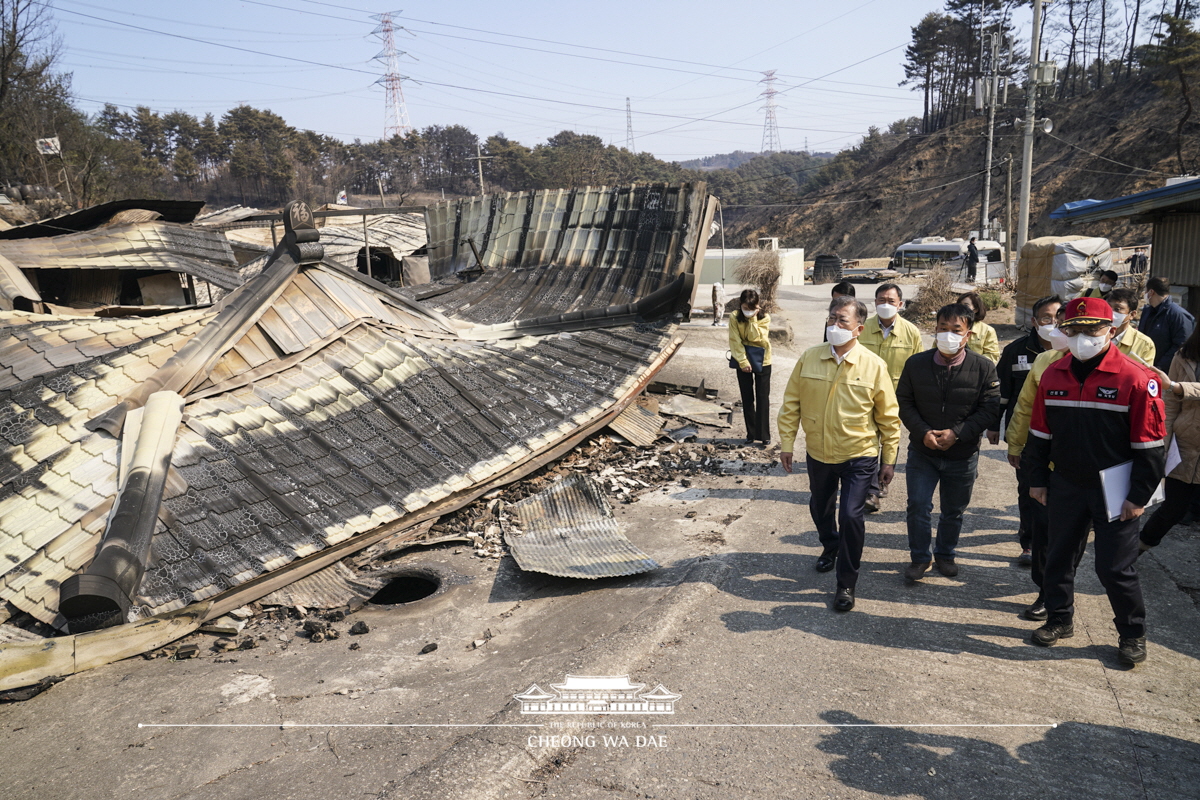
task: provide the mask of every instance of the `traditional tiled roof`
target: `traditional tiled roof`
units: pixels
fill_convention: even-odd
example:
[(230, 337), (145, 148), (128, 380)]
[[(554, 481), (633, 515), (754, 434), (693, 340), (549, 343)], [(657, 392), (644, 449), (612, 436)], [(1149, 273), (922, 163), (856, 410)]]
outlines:
[[(300, 225), (284, 239), (269, 265), (214, 306), (143, 318), (58, 317), (14, 311), (0, 312), (0, 602), (0, 618), (20, 609), (49, 624), (66, 627), (59, 598), (115, 597), (114, 611), (83, 622), (82, 629), (177, 609), (306, 561), (310, 555), (386, 525), (395, 530), (437, 503), (469, 498), (612, 417), (652, 377), (676, 346), (673, 310), (687, 310), (693, 263), (685, 256), (701, 247), (712, 205), (701, 187), (663, 187), (688, 210), (660, 268), (626, 279), (619, 263), (643, 264), (635, 237), (607, 254), (605, 265), (523, 267), (577, 285), (529, 303), (520, 297), (507, 314), (489, 313), (486, 319), (518, 323), (530, 312), (589, 307), (597, 314), (528, 336), (514, 324), (489, 339), (465, 336), (477, 321), (453, 295), (474, 292), (472, 282), (450, 289), (447, 315), (324, 258), (315, 231)], [(155, 440), (173, 431), (173, 445), (157, 464)], [(604, 307), (625, 296), (636, 303), (610, 313)], [(551, 278), (513, 283), (535, 292)], [(496, 285), (507, 285), (503, 267), (492, 266)], [(168, 422), (177, 395), (183, 421)], [(119, 570), (103, 566), (119, 546)], [(295, 219), (304, 219), (304, 207), (289, 207)], [(130, 531), (146, 530), (145, 546)], [(597, 269), (614, 276), (598, 282)]]

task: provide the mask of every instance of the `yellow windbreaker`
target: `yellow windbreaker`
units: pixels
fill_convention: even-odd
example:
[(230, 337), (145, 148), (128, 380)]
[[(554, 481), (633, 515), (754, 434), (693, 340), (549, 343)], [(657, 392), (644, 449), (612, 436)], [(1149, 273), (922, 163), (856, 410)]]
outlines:
[(998, 337), (993, 327), (984, 322), (975, 322), (972, 327), (972, 334), (968, 342), (968, 349), (988, 358), (995, 364), (999, 361), (1001, 354)]
[(729, 316), (728, 333), (729, 352), (742, 368), (751, 366), (745, 352), (745, 345), (765, 348), (763, 366), (771, 365), (772, 350), (769, 338), (770, 315), (763, 314), (761, 320), (757, 315), (747, 320), (743, 319), (740, 309)]
[(838, 363), (829, 344), (821, 344), (804, 351), (791, 375), (777, 421), (782, 452), (792, 452), (799, 426), (803, 425), (807, 452), (813, 459), (830, 464), (842, 463), (854, 458), (881, 456), (883, 464), (896, 464), (901, 432), (896, 396), (885, 362), (865, 347), (855, 345), (849, 350), (842, 364)]
[(1156, 356), (1156, 346), (1150, 337), (1134, 328), (1132, 323), (1122, 336), (1121, 340), (1118, 344), (1118, 349), (1123, 353), (1149, 366), (1153, 366)]
[(886, 363), (894, 390), (897, 386), (903, 367), (908, 358), (924, 349), (919, 329), (915, 325), (900, 317), (896, 317), (889, 335), (885, 339), (878, 316), (871, 316), (865, 324), (863, 333), (859, 336), (859, 343), (881, 358)]

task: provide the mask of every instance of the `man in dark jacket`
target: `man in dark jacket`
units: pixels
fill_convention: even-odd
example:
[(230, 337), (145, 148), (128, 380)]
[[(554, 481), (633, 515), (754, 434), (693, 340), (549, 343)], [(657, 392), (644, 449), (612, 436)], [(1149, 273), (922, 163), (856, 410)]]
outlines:
[[(1037, 355), (1051, 348), (1047, 338), (1054, 328), (1062, 300), (1057, 294), (1038, 299), (1032, 307), (1032, 330), (1028, 335), (1018, 339), (1006, 346), (997, 365), (997, 374), (1000, 384), (1000, 415), (997, 429), (987, 431), (990, 444), (999, 444), (1001, 428), (1006, 427)], [(1019, 521), (1018, 535), (1021, 551), (1017, 562), (1019, 566), (1032, 566), (1032, 543), (1034, 530), (1040, 526), (1044, 531), (1045, 521), (1045, 509), (1030, 498), (1019, 465), (1019, 456), (1009, 456), (1010, 464), (1017, 470)]]
[(1146, 335), (1155, 343), (1156, 353), (1154, 367), (1167, 373), (1176, 351), (1190, 335), (1195, 325), (1194, 317), (1170, 298), (1170, 283), (1165, 278), (1153, 277), (1147, 283), (1146, 299), (1148, 304), (1144, 309), (1137, 329)]
[(972, 283), (976, 282), (976, 278), (977, 266), (979, 262), (979, 255), (975, 237), (971, 237), (968, 244), (965, 262), (967, 270), (967, 281)]
[[(1000, 390), (995, 367), (989, 359), (968, 350), (967, 345), (974, 319), (969, 309), (958, 303), (945, 306), (937, 313), (936, 348), (912, 356), (904, 366), (897, 389), (900, 417), (910, 434), (906, 474), (908, 495), (907, 522), (911, 564), (904, 570), (907, 581), (919, 581), (934, 560), (940, 573), (948, 578), (958, 575), (955, 550), (977, 473), (979, 443), (984, 432), (998, 425)], [(935, 545), (931, 546), (931, 518), (934, 492), (940, 483), (940, 513)]]

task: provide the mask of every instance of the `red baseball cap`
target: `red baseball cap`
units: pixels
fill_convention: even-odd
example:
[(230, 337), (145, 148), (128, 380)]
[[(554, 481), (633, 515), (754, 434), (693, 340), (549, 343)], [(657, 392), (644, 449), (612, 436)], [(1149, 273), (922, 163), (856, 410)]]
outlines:
[(1103, 323), (1112, 324), (1112, 310), (1108, 302), (1102, 298), (1090, 297), (1079, 297), (1069, 301), (1065, 307), (1063, 325), (1078, 324), (1092, 324)]

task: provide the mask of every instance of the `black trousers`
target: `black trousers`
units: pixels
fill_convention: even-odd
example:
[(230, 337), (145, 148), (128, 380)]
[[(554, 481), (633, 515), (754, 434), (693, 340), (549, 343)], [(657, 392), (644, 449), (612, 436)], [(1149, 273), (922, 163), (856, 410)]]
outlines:
[(1155, 512), (1143, 528), (1139, 538), (1149, 546), (1157, 546), (1173, 526), (1179, 523), (1193, 504), (1200, 501), (1200, 484), (1187, 483), (1168, 477), (1165, 482), (1165, 501)]
[[(1029, 487), (1024, 470), (1017, 470), (1019, 499), (1018, 504), (1021, 523), (1020, 536), (1021, 546), (1031, 548), (1031, 579), (1038, 588), (1037, 602), (1044, 602), (1045, 598), (1043, 589), (1048, 547), (1048, 508), (1029, 496)], [(1087, 537), (1086, 533), (1079, 539), (1077, 549), (1074, 556), (1074, 565), (1076, 569), (1086, 551)]]
[(768, 442), (771, 438), (770, 411), (770, 387), (771, 365), (764, 365), (760, 373), (746, 372), (737, 369), (737, 375), (747, 433), (746, 439)]
[[(837, 586), (855, 589), (865, 540), (865, 500), (870, 483), (878, 468), (878, 459), (874, 457), (857, 458), (837, 464), (826, 464), (806, 455), (806, 463), (810, 486), (810, 512), (825, 554), (837, 554), (836, 570)], [(837, 507), (840, 482), (840, 509)]]
[(967, 280), (973, 282), (976, 280), (977, 268), (978, 262), (966, 261), (967, 275)]
[(1070, 622), (1074, 613), (1074, 581), (1081, 542), (1086, 542), (1089, 523), (1094, 527), (1095, 569), (1113, 610), (1117, 631), (1121, 637), (1140, 637), (1145, 635), (1145, 609), (1135, 564), (1138, 553), (1138, 519), (1108, 522), (1103, 492), (1098, 483), (1090, 487), (1081, 487), (1055, 474), (1051, 475), (1048, 493), (1048, 515), (1049, 535), (1043, 589), (1049, 622)]

